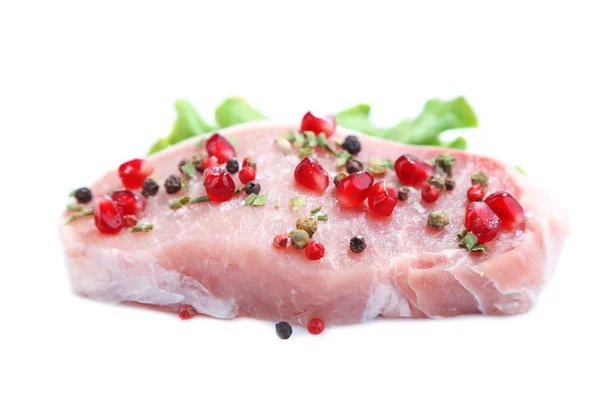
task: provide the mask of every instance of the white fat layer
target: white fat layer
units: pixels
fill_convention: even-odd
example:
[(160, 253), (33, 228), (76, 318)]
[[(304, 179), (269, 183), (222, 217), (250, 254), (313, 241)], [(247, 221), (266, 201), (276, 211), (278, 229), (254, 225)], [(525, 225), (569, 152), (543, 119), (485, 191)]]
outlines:
[(77, 293), (87, 297), (114, 303), (128, 302), (128, 301), (160, 306), (165, 306), (181, 304), (189, 304), (199, 313), (219, 318), (233, 318), (237, 316), (238, 308), (234, 299), (224, 299), (213, 296), (202, 284), (190, 277), (173, 270), (165, 269), (154, 260), (150, 259), (143, 262), (130, 260), (124, 257), (118, 250), (96, 249), (88, 248), (84, 257), (67, 258), (70, 271), (73, 290)]
[(400, 292), (390, 280), (383, 283), (379, 282), (376, 276), (370, 290), (370, 294), (363, 312), (362, 319), (364, 321), (372, 319), (380, 315), (387, 317), (411, 317), (412, 315), (408, 301), (404, 295)]

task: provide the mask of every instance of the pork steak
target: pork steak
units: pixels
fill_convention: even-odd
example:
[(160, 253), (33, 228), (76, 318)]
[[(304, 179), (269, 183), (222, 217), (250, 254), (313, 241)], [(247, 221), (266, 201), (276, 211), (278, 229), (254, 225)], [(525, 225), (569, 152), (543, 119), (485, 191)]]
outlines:
[[(219, 131), (226, 138), (235, 138), (238, 157), (252, 156), (258, 165), (256, 179), (262, 186), (261, 194), (268, 194), (266, 205), (259, 207), (245, 206), (243, 192), (224, 203), (205, 202), (171, 210), (169, 201), (184, 195), (184, 190), (169, 196), (162, 187), (156, 196), (149, 197), (140, 221), (152, 223), (155, 228), (149, 233), (133, 233), (125, 229), (117, 235), (102, 234), (95, 227), (93, 218), (83, 218), (60, 227), (74, 291), (82, 296), (115, 303), (138, 303), (176, 312), (181, 305), (191, 305), (198, 313), (220, 318), (243, 316), (276, 321), (285, 320), (305, 326), (312, 317), (319, 317), (329, 324), (350, 324), (378, 317), (446, 317), (468, 314), (508, 315), (525, 312), (533, 306), (537, 295), (554, 270), (567, 232), (565, 217), (545, 194), (526, 177), (496, 160), (455, 150), (448, 151), (457, 159), (454, 169), (455, 190), (443, 192), (436, 204), (422, 202), (419, 191), (412, 187), (409, 199), (398, 203), (391, 217), (379, 217), (370, 212), (366, 203), (350, 209), (340, 207), (336, 199), (336, 187), (331, 183), (323, 195), (312, 192), (295, 183), (294, 170), (299, 161), (297, 150), (284, 156), (275, 145), (275, 140), (283, 133), (296, 130), (298, 126), (266, 122), (254, 122)], [(471, 184), (471, 175), (480, 169), (489, 174), (488, 193), (503, 189), (513, 194), (525, 209), (526, 227), (511, 232), (503, 231), (488, 245), (489, 254), (472, 253), (457, 246), (457, 234), (464, 229), (466, 193)], [(276, 249), (272, 243), (274, 236), (294, 229), (297, 218), (310, 216), (310, 210), (318, 207), (328, 214), (328, 221), (320, 222), (315, 236), (326, 248), (325, 256), (317, 261), (308, 260), (302, 252), (291, 247), (285, 250)], [(428, 160), (448, 150), (439, 148), (407, 146), (363, 135), (339, 128), (335, 135), (342, 139), (349, 133), (357, 134), (362, 145), (361, 159), (381, 158), (394, 160), (406, 152)], [(147, 158), (154, 168), (154, 177), (161, 184), (170, 174), (178, 174), (178, 163), (197, 152), (198, 137)], [(117, 172), (113, 169), (91, 187), (95, 196), (122, 187)], [(442, 209), (449, 215), (450, 223), (440, 231), (426, 227), (427, 216), (434, 209)], [(332, 181), (336, 173), (334, 156), (318, 150), (314, 156), (329, 173)], [(349, 251), (349, 240), (356, 235), (362, 235), (368, 245), (360, 255)], [(200, 174), (189, 181), (189, 197), (206, 194)], [(306, 205), (293, 212), (290, 198), (305, 195)], [(389, 169), (385, 178), (395, 180), (395, 173)], [(235, 175), (236, 186), (243, 186)]]

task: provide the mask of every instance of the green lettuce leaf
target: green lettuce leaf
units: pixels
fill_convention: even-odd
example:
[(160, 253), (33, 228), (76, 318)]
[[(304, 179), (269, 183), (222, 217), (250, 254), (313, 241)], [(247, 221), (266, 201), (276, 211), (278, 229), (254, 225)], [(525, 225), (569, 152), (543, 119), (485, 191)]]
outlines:
[(225, 100), (215, 111), (215, 118), (218, 125), (222, 128), (228, 127), (234, 125), (256, 120), (263, 120), (267, 118), (259, 111), (250, 106), (245, 98), (239, 97), (233, 97)]
[(371, 135), (409, 144), (420, 145), (429, 145), (463, 149), (467, 146), (466, 139), (460, 137), (450, 142), (442, 142), (439, 138), (442, 132), (452, 129), (476, 127), (478, 123), (475, 114), (463, 96), (447, 101), (436, 99), (430, 100), (426, 103), (422, 112), (414, 119), (406, 119), (388, 129), (375, 127), (370, 119), (370, 107), (365, 104), (360, 104), (337, 114), (336, 118), (339, 125)]

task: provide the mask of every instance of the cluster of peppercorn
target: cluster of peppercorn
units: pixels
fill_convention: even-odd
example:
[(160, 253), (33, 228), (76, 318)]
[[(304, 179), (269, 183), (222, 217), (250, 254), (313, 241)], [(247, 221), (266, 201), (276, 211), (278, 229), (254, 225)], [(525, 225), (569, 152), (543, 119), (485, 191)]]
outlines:
[(317, 231), (318, 227), (317, 219), (313, 216), (310, 217), (300, 218), (296, 221), (296, 228), (289, 233), (283, 233), (276, 236), (273, 241), (273, 245), (279, 249), (287, 249), (290, 245), (299, 250), (304, 250), (306, 257), (310, 260), (320, 260), (325, 254), (325, 248), (318, 240), (310, 240)]

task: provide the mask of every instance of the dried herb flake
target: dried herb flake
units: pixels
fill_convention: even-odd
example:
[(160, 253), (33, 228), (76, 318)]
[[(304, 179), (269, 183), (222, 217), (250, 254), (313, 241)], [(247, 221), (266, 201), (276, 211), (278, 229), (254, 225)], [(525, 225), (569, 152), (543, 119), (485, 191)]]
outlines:
[(181, 170), (185, 175), (189, 179), (193, 178), (197, 175), (197, 171), (193, 163), (189, 162), (181, 166)]
[(292, 198), (291, 199), (292, 210), (295, 211), (306, 205), (305, 198), (304, 196), (300, 195), (301, 196), (296, 196)]
[(148, 232), (152, 230), (153, 230), (153, 224), (139, 224), (132, 227), (131, 232), (133, 233)]

